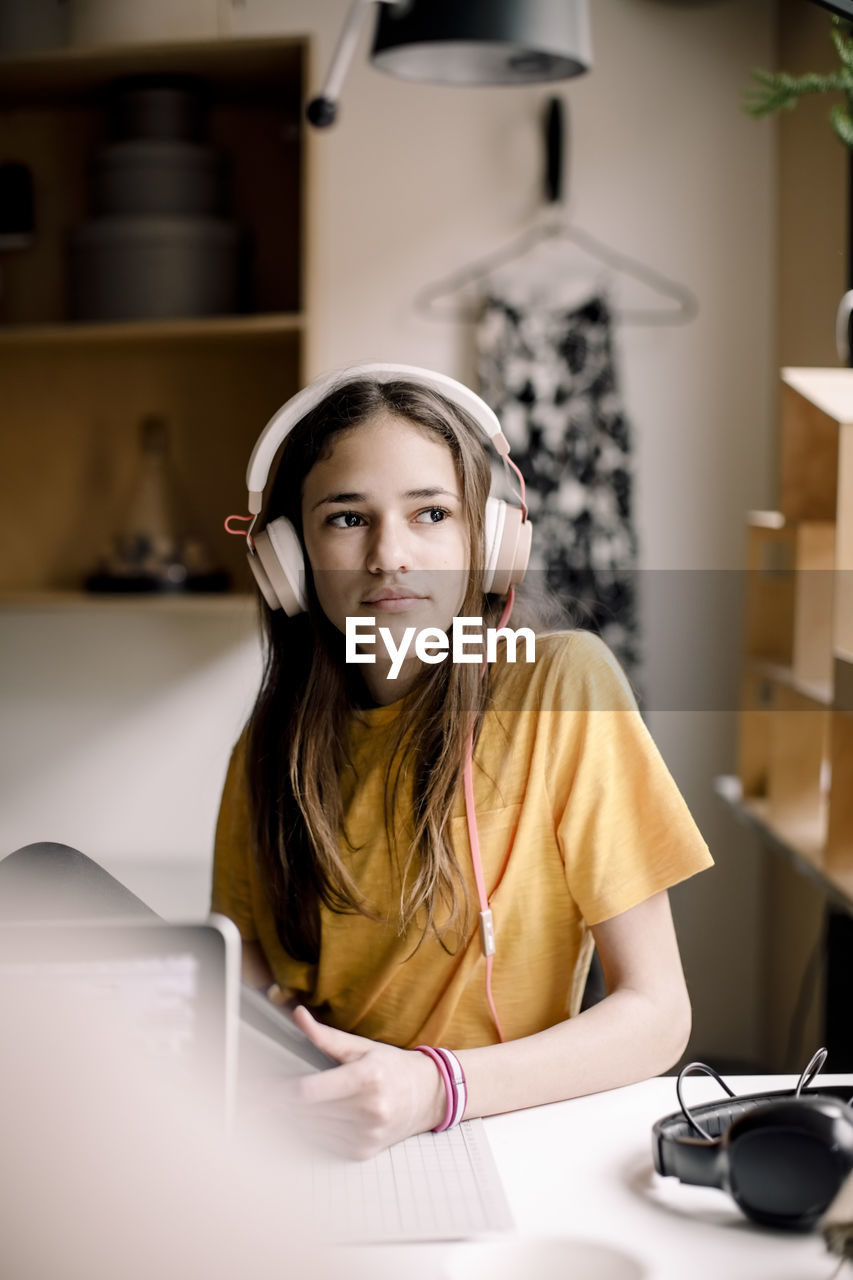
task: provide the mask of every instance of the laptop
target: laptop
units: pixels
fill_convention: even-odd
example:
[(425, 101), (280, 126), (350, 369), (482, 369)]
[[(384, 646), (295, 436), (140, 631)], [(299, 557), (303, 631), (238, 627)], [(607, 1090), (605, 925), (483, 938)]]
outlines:
[[(267, 1128), (266, 1157), (277, 1147), (278, 1104), (289, 1077), (335, 1066), (293, 1023), (287, 1012), (240, 982), (241, 941), (232, 921), (214, 914), (204, 923), (176, 924), (151, 916), (91, 920), (0, 923), (0, 1010), (26, 1035), (35, 1030), (34, 1045), (47, 1024), (49, 1053), (54, 1053), (53, 1026), (60, 1019), (73, 1029), (85, 1018), (105, 1035), (97, 1051), (102, 1058), (118, 1039), (126, 1052), (117, 1070), (125, 1071), (129, 1061), (138, 1072), (127, 1088), (161, 1077), (213, 1110), (233, 1137), (247, 1109)], [(306, 1168), (298, 1183), (306, 1190), (305, 1214), (342, 1243), (463, 1239), (506, 1231), (513, 1223), (481, 1120), (472, 1120), (444, 1134), (418, 1134), (369, 1161), (354, 1162), (300, 1146)], [(282, 1129), (282, 1175), (293, 1179), (293, 1146)]]
[[(139, 917), (0, 922), (0, 997), (24, 1053), (28, 1038), (36, 1045), (57, 1021), (87, 1025), (92, 1037), (108, 1037), (115, 1052), (126, 1050), (129, 1062), (140, 1065), (139, 1076), (151, 1084), (157, 1076), (202, 1098), (226, 1128), (232, 1123), (237, 1085), (240, 936), (233, 923), (221, 915), (199, 924), (173, 924), (148, 915)], [(86, 1050), (81, 1036), (74, 1037), (78, 1057)], [(56, 1044), (58, 1062), (63, 1048)]]

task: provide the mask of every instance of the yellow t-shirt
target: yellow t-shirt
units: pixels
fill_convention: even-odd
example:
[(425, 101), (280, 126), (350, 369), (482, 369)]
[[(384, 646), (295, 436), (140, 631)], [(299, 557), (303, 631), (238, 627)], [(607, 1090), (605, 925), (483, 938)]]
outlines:
[[(503, 663), (493, 669), (493, 705), (486, 713), (474, 755), (475, 803), (485, 883), (493, 913), (496, 942), (492, 987), (505, 1038), (513, 1039), (541, 1030), (578, 1012), (592, 951), (590, 926), (616, 916), (711, 864), (709, 852), (644, 724), (621, 671), (603, 643), (589, 633), (571, 632), (536, 637), (536, 663)], [(459, 794), (450, 823), (451, 844), (470, 888), (470, 927), (465, 937), (422, 935), (416, 925), (401, 937), (394, 923), (400, 891), (399, 861), (389, 848), (384, 819), (384, 786), (396, 719), (407, 706), (405, 701), (353, 714), (349, 730), (347, 766), (341, 780), (347, 838), (341, 845), (355, 879), (380, 918), (335, 913), (321, 904), (321, 952), (317, 965), (296, 961), (283, 950), (253, 855), (242, 738), (230, 759), (216, 835), (212, 907), (233, 919), (245, 940), (258, 941), (279, 985), (296, 991), (324, 1020), (344, 1030), (405, 1047), (424, 1042), (462, 1049), (497, 1041), (485, 994), (485, 963), (480, 947), (477, 903), (463, 797)]]

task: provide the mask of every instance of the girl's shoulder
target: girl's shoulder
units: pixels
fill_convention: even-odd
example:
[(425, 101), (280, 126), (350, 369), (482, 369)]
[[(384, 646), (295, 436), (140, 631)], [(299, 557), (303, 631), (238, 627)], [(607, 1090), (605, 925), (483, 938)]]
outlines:
[(606, 644), (594, 633), (582, 630), (543, 632), (535, 636), (535, 651), (531, 658), (530, 648), (517, 644), (513, 662), (507, 646), (501, 646), (493, 674), (493, 688), (496, 703), (517, 709), (527, 708), (541, 710), (636, 710), (636, 701), (628, 681), (617, 660)]

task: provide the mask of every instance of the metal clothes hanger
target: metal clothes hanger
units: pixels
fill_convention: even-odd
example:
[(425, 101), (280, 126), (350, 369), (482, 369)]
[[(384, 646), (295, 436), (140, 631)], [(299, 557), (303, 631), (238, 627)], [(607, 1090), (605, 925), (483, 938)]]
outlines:
[(544, 120), (546, 214), (545, 218), (515, 237), (506, 245), (421, 290), (416, 296), (414, 304), (419, 314), (428, 319), (477, 321), (481, 311), (481, 303), (466, 303), (457, 296), (472, 286), (485, 281), (498, 269), (525, 256), (539, 244), (551, 240), (566, 240), (612, 271), (643, 283), (671, 302), (670, 306), (619, 310), (614, 318), (624, 324), (653, 325), (683, 324), (692, 321), (699, 312), (698, 300), (692, 291), (645, 264), (611, 247), (568, 220), (563, 211), (564, 106), (560, 98), (552, 97), (547, 104)]

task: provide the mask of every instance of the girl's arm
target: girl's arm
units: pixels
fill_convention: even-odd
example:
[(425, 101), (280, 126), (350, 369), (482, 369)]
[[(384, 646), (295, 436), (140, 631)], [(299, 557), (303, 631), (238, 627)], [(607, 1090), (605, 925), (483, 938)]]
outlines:
[[(682, 1055), (690, 1032), (690, 1009), (667, 894), (663, 892), (592, 929), (608, 993), (598, 1005), (541, 1032), (508, 1043), (457, 1051), (468, 1085), (467, 1119), (562, 1100), (623, 1085), (664, 1072)], [(320, 1132), (340, 1150), (363, 1159), (401, 1139), (439, 1124), (445, 1112), (445, 1092), (435, 1066), (426, 1055), (367, 1040), (320, 1024), (302, 1007), (295, 1014), (298, 1024), (320, 1048), (344, 1064), (338, 1069), (302, 1078), (298, 1086), (299, 1098), (313, 1108)]]
[(608, 994), (600, 1003), (569, 1020), (537, 1034), (502, 1046), (492, 1046), (460, 1053), (472, 1097), (468, 1115), (486, 1115), (617, 1087), (662, 1073), (676, 1062), (686, 1047), (691, 1025), (690, 1006), (666, 891), (661, 892), (631, 910), (592, 928)]

